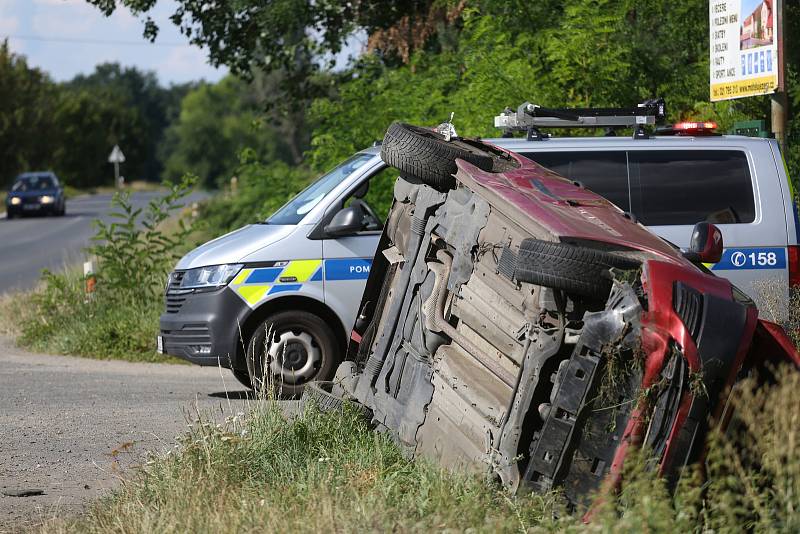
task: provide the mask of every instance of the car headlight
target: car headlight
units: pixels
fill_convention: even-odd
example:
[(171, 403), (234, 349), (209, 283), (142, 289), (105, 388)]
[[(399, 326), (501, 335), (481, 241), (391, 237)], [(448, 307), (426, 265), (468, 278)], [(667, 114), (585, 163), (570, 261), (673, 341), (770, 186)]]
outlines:
[(40, 200), (42, 204), (49, 204), (54, 202), (54, 197), (49, 195), (44, 195), (40, 197)]
[(224, 264), (219, 265), (203, 267), (187, 270), (184, 275), (180, 285), (182, 289), (223, 287), (228, 284), (239, 272), (244, 267), (240, 264)]
[(11, 197), (10, 200), (11, 205), (17, 205), (21, 204), (22, 201), (20, 197)]

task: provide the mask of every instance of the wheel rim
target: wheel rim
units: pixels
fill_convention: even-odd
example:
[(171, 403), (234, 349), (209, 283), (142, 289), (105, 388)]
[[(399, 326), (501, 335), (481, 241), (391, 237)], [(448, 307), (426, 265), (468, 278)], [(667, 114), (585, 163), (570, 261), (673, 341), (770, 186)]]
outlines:
[(322, 355), (319, 345), (309, 333), (301, 330), (289, 330), (276, 335), (269, 345), (268, 356), (271, 373), (276, 376), (280, 376), (284, 383), (295, 384), (307, 382), (317, 374)]

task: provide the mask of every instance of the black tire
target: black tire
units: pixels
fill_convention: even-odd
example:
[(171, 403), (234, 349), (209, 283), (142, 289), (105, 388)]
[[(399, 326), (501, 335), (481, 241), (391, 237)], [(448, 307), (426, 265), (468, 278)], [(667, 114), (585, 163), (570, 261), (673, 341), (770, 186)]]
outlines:
[(638, 262), (610, 253), (588, 248), (562, 243), (543, 241), (527, 237), (520, 245), (513, 278), (519, 281), (561, 290), (573, 294), (594, 298), (606, 299), (613, 283), (608, 273), (609, 268), (630, 269), (638, 267)]
[(249, 389), (253, 389), (252, 383), (249, 374), (248, 370), (243, 370), (231, 369), (234, 376), (242, 385)]
[(311, 383), (306, 386), (302, 396), (302, 403), (304, 407), (313, 404), (322, 412), (338, 411), (342, 411), (347, 403), (361, 415), (367, 419), (371, 419), (372, 414), (370, 409), (356, 401), (346, 400), (333, 393), (332, 394), (333, 383), (329, 381), (320, 381)]
[[(336, 367), (340, 360), (340, 348), (333, 330), (323, 319), (311, 313), (302, 311), (283, 311), (269, 316), (258, 327), (251, 336), (247, 346), (246, 359), (249, 377), (254, 390), (264, 393), (273, 387), (277, 395), (284, 398), (295, 398), (302, 394), (305, 385), (316, 380), (328, 380), (332, 377)], [(281, 370), (282, 374), (276, 376), (272, 371), (265, 369), (264, 364), (268, 356), (268, 350), (276, 351), (280, 354), (270, 356), (270, 361), (274, 358), (291, 358), (291, 362), (283, 361), (274, 364)], [(311, 338), (311, 350), (307, 347), (302, 347), (303, 342), (291, 340), (299, 340), (304, 334)], [(308, 374), (296, 375), (295, 371), (302, 372), (310, 360), (312, 364)], [(271, 342), (267, 343), (266, 335), (269, 330), (272, 336)], [(281, 342), (280, 339), (285, 333), (291, 339)], [(298, 348), (290, 348), (293, 341)], [(290, 352), (285, 351), (288, 345)], [(314, 357), (310, 354), (314, 350)]]
[[(486, 171), (492, 171), (504, 165), (498, 162), (502, 153), (483, 143), (461, 138), (446, 142), (444, 136), (432, 130), (402, 123), (393, 123), (387, 130), (381, 146), (381, 156), (385, 163), (398, 169), (402, 176), (414, 178), (440, 191), (452, 189), (456, 184), (453, 175), (457, 172), (456, 159), (462, 159)], [(509, 160), (504, 160), (505, 166), (509, 166)]]

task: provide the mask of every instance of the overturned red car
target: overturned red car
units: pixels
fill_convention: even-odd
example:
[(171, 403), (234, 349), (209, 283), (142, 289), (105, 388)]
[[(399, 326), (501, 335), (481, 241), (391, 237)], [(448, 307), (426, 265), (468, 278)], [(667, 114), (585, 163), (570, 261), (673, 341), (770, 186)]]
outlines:
[(383, 160), (400, 170), (393, 205), (373, 264), (347, 354), (333, 386), (313, 385), (308, 395), (342, 395), (369, 409), (374, 425), (391, 434), (410, 455), (430, 457), (449, 467), (493, 474), (509, 489), (543, 491), (560, 486), (569, 500), (579, 504), (602, 485), (615, 486), (630, 448), (646, 447), (656, 469), (674, 484), (684, 466), (701, 459), (709, 426), (727, 418), (723, 412), (733, 384), (744, 375), (757, 372), (768, 381), (770, 364), (800, 364), (797, 353), (780, 326), (760, 320), (754, 303), (727, 280), (712, 275), (702, 264), (719, 260), (723, 238), (718, 228), (705, 222), (696, 225), (690, 250), (682, 251), (658, 237), (602, 197), (518, 155), (484, 143), (403, 124), (393, 124), (382, 145)]

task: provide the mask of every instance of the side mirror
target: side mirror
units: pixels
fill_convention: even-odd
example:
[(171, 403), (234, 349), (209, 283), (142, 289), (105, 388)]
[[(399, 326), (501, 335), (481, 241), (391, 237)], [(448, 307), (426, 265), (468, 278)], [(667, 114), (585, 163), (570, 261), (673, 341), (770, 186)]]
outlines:
[(695, 224), (692, 234), (689, 248), (685, 256), (692, 261), (702, 263), (716, 263), (721, 260), (723, 252), (723, 239), (721, 230), (712, 223), (704, 222)]
[(329, 224), (324, 227), (325, 233), (331, 236), (342, 236), (355, 234), (364, 228), (364, 212), (360, 205), (355, 204), (349, 207), (344, 208), (337, 212), (331, 220)]

